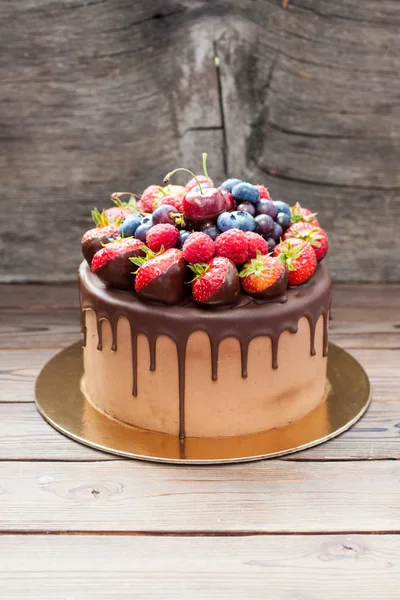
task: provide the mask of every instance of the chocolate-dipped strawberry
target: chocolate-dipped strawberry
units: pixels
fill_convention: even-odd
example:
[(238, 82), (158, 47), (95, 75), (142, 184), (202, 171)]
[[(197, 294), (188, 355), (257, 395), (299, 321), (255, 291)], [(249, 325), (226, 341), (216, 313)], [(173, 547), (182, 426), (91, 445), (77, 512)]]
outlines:
[[(197, 183), (197, 185), (189, 190), (183, 199), (183, 213), (187, 220), (195, 225), (210, 222), (215, 222), (218, 217), (222, 212), (233, 209), (233, 199), (230, 194), (210, 186), (208, 182), (212, 182), (208, 175), (206, 163), (207, 153), (203, 153), (203, 164), (204, 176), (201, 177), (202, 181), (190, 170), (183, 168), (176, 169), (166, 175), (163, 183), (167, 183), (172, 175), (179, 171), (188, 172)], [(192, 179), (189, 183), (191, 185)]]
[(136, 257), (141, 257), (145, 256), (144, 245), (140, 240), (133, 238), (120, 238), (106, 245), (94, 255), (91, 266), (92, 272), (96, 274), (104, 283), (114, 288), (126, 290), (133, 290), (135, 277), (133, 271), (134, 271), (130, 259)]
[(175, 248), (171, 248), (156, 255), (148, 251), (146, 258), (132, 258), (131, 262), (139, 266), (139, 268), (136, 272), (135, 285), (135, 290), (140, 298), (145, 300), (156, 301), (166, 304), (176, 304), (183, 300), (185, 293), (185, 282), (186, 264), (183, 258), (182, 251)]
[(215, 257), (207, 264), (199, 264), (189, 265), (189, 268), (195, 273), (195, 277), (192, 283), (192, 292), (193, 298), (197, 303), (207, 306), (217, 306), (232, 305), (237, 302), (240, 292), (240, 286), (238, 273), (235, 265), (230, 259), (223, 257)]
[(284, 294), (288, 284), (288, 271), (284, 264), (278, 259), (269, 255), (263, 255), (257, 250), (257, 256), (245, 264), (240, 274), (242, 286), (245, 291), (255, 297), (263, 299), (273, 298)]
[(92, 217), (96, 225), (96, 227), (85, 232), (81, 241), (81, 248), (84, 257), (90, 266), (94, 255), (107, 243), (119, 236), (119, 228), (117, 224), (110, 221), (105, 210), (101, 214), (96, 208), (92, 212)]

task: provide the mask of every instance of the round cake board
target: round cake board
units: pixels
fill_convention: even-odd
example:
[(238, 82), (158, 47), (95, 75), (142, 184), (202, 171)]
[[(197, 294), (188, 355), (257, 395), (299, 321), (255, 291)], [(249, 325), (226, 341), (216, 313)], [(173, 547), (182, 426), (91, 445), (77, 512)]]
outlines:
[(370, 387), (367, 375), (358, 362), (344, 350), (333, 344), (329, 344), (327, 377), (329, 382), (329, 391), (324, 402), (305, 417), (286, 426), (249, 435), (225, 438), (188, 438), (181, 440), (176, 436), (136, 428), (110, 418), (96, 410), (85, 398), (80, 389), (80, 382), (83, 372), (83, 355), (81, 342), (77, 342), (59, 353), (48, 362), (39, 374), (36, 384), (36, 405), (43, 417), (57, 430), (76, 441), (101, 451), (130, 458), (164, 463), (183, 464), (219, 464), (252, 461), (280, 456), (303, 450), (322, 443), (349, 429), (365, 412), (370, 402)]

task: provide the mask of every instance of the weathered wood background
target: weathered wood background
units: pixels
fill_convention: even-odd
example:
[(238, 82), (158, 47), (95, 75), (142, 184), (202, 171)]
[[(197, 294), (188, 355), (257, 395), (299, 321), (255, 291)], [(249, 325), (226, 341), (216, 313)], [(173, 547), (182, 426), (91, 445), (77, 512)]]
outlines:
[[(89, 208), (106, 206), (109, 192), (126, 189), (138, 192), (181, 163), (198, 170), (202, 151), (208, 150), (211, 174), (219, 181), (228, 173), (268, 184), (274, 197), (293, 203), (298, 199), (318, 211), (333, 240), (329, 262), (337, 280), (400, 281), (400, 203), (399, 199), (400, 117), (400, 45), (399, 38), (400, 10), (398, 0), (173, 0), (23, 0), (2, 0), (0, 14), (0, 281), (63, 281), (73, 279), (80, 256), (79, 241), (83, 230), (89, 226)], [(215, 65), (214, 56), (221, 58), (219, 70)]]

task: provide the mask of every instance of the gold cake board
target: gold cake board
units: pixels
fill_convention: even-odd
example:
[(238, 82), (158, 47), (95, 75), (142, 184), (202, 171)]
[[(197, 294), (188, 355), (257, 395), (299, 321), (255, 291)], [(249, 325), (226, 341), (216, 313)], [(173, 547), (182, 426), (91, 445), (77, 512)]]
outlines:
[(83, 372), (83, 357), (81, 342), (77, 342), (59, 353), (46, 364), (39, 375), (36, 384), (36, 405), (43, 417), (57, 430), (76, 441), (99, 450), (129, 458), (165, 463), (184, 464), (216, 464), (252, 461), (280, 456), (306, 449), (331, 439), (351, 427), (365, 412), (370, 401), (370, 385), (365, 371), (353, 357), (336, 345), (329, 343), (328, 368), (329, 392), (325, 401), (305, 417), (284, 427), (248, 435), (225, 438), (187, 438), (182, 442), (176, 436), (139, 429), (110, 418), (94, 409), (84, 397), (80, 389), (80, 382)]

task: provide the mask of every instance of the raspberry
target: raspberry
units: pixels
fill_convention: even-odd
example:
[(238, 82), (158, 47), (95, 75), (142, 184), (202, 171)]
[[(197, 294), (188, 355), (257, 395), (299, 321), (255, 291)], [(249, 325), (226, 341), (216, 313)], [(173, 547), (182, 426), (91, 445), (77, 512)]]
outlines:
[(236, 229), (231, 229), (219, 235), (215, 241), (215, 252), (216, 256), (222, 256), (231, 259), (236, 264), (243, 264), (246, 260), (248, 248), (248, 243), (245, 235), (243, 231)]
[(247, 257), (246, 260), (247, 261), (257, 257), (257, 250), (263, 255), (268, 254), (268, 245), (266, 241), (262, 236), (258, 234), (253, 232), (248, 231), (244, 233), (248, 243)]
[(157, 204), (157, 206), (164, 205), (170, 205), (174, 207), (175, 207), (177, 213), (183, 213), (183, 201), (181, 198), (170, 196), (164, 196)]
[(170, 224), (158, 224), (153, 227), (147, 232), (146, 239), (147, 246), (154, 252), (159, 252), (162, 248), (167, 249), (175, 247), (177, 244), (179, 236), (179, 232), (177, 228)]
[(259, 184), (255, 186), (259, 191), (260, 195), (260, 199), (266, 199), (270, 200), (271, 199), (268, 190), (265, 186)]
[(182, 250), (183, 250), (183, 256), (186, 261), (190, 263), (208, 263), (214, 255), (214, 242), (207, 234), (200, 232), (196, 232), (189, 235), (189, 236), (184, 243)]

